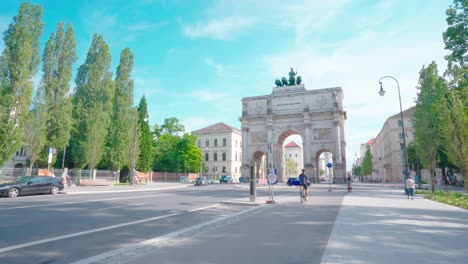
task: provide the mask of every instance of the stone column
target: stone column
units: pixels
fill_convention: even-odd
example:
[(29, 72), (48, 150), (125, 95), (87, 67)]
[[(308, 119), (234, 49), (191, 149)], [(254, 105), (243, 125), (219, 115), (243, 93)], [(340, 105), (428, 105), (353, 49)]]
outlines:
[(335, 135), (334, 139), (335, 143), (335, 150), (334, 157), (335, 163), (337, 163), (341, 164), (342, 162), (341, 142), (341, 137), (340, 126), (339, 121), (334, 121), (334, 131)]

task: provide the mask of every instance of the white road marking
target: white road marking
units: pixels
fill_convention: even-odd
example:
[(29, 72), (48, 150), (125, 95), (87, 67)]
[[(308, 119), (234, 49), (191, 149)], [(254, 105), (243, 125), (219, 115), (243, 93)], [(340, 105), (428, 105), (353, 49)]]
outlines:
[[(183, 214), (183, 212), (178, 213), (173, 213), (155, 217), (148, 218), (130, 222), (94, 229), (65, 235), (44, 239), (34, 241), (2, 248), (0, 248), (0, 253), (23, 248), (60, 240), (76, 237), (103, 231), (114, 229), (126, 226), (138, 224), (151, 221), (158, 220), (166, 218)], [(191, 212), (201, 210), (220, 205), (216, 204), (209, 206), (198, 208), (186, 212)]]
[(141, 204), (128, 204), (117, 206), (108, 207), (97, 209), (97, 211), (102, 210), (112, 209), (117, 208), (128, 207), (133, 206), (137, 206), (144, 205), (144, 203), (139, 203)]
[(192, 212), (204, 210), (210, 208), (219, 206), (221, 204), (214, 204), (214, 205), (203, 207), (190, 210), (188, 210), (188, 212)]
[(121, 200), (144, 198), (149, 197), (156, 197), (163, 196), (176, 195), (174, 194), (157, 194), (155, 195), (147, 195), (141, 196), (127, 197), (109, 198), (93, 200), (84, 201), (68, 202), (61, 203), (57, 204), (51, 204), (31, 205), (14, 207), (2, 208), (0, 208), (0, 211), (7, 210), (19, 209), (28, 208), (44, 207), (59, 206), (67, 205), (72, 204), (91, 203), (94, 202), (108, 201)]
[(136, 257), (159, 250), (165, 247), (172, 245), (185, 238), (194, 234), (195, 231), (204, 229), (226, 220), (236, 217), (262, 207), (263, 205), (253, 207), (236, 213), (211, 220), (164, 235), (140, 242), (138, 244), (114, 250), (92, 257), (75, 262), (72, 264), (89, 264), (93, 263), (106, 264), (111, 264), (124, 263)]

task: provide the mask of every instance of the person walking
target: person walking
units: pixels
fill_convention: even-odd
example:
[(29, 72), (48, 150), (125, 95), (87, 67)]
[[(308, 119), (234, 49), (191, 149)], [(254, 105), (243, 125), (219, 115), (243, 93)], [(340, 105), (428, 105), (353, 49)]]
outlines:
[(63, 182), (64, 186), (66, 186), (70, 187), (71, 185), (70, 177), (68, 175), (68, 168), (64, 168), (62, 173), (61, 176), (62, 180), (63, 178)]
[(408, 199), (410, 199), (410, 195), (411, 196), (411, 200), (413, 200), (415, 185), (415, 181), (414, 183), (413, 177), (411, 174), (407, 180), (406, 179), (405, 186)]

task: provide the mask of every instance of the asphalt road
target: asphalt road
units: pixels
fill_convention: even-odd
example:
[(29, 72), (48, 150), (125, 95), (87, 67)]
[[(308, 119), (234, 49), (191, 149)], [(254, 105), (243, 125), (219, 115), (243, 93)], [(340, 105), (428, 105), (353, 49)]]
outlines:
[[(221, 201), (231, 200), (249, 196), (247, 188), (233, 188), (233, 185), (216, 185), (169, 190), (93, 194), (25, 196), (14, 199), (0, 198), (0, 263), (42, 264), (57, 263), (71, 263), (131, 246), (141, 242), (185, 230), (185, 240), (139, 258), (149, 257), (153, 254), (159, 254), (158, 263), (194, 263), (190, 253), (179, 255), (180, 249), (187, 237), (193, 236), (205, 243), (198, 243), (199, 247), (192, 250), (206, 250), (218, 253), (208, 255), (221, 261), (229, 251), (237, 252), (245, 248), (245, 241), (239, 237), (230, 238), (229, 234), (250, 234), (270, 221), (271, 232), (263, 230), (267, 236), (261, 239), (274, 240), (285, 247), (308, 245), (302, 250), (308, 257), (320, 258), (329, 236), (344, 192), (327, 193), (325, 188), (318, 188), (315, 192), (315, 198), (300, 210), (297, 209), (298, 200), (295, 187), (277, 188), (276, 195), (295, 196), (294, 203), (276, 205), (253, 210), (251, 206), (239, 204), (220, 204)], [(320, 223), (307, 232), (298, 232), (295, 227), (286, 233), (282, 232), (285, 218), (295, 222), (300, 221)], [(257, 196), (267, 196), (267, 189), (258, 189)], [(225, 218), (233, 215), (237, 215), (235, 225)], [(229, 245), (225, 250), (212, 250), (222, 244)], [(202, 224), (214, 222), (211, 228)], [(217, 239), (213, 240), (208, 234), (216, 235)], [(307, 235), (309, 231), (313, 231), (313, 238)], [(198, 231), (193, 228), (201, 225)]]

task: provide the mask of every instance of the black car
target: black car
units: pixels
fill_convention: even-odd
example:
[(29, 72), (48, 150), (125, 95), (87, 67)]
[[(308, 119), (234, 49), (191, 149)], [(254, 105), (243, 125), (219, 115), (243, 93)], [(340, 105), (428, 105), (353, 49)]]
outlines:
[(16, 181), (0, 184), (0, 196), (7, 196), (11, 198), (16, 197), (20, 195), (37, 194), (47, 193), (55, 195), (60, 191), (64, 189), (63, 180), (59, 178), (48, 176), (24, 176), (16, 179)]
[(222, 177), (221, 175), (220, 182), (221, 183), (233, 183), (233, 179), (232, 176), (224, 175)]
[(193, 185), (198, 186), (203, 186), (208, 184), (206, 178), (204, 177), (197, 177), (195, 181), (195, 184)]

